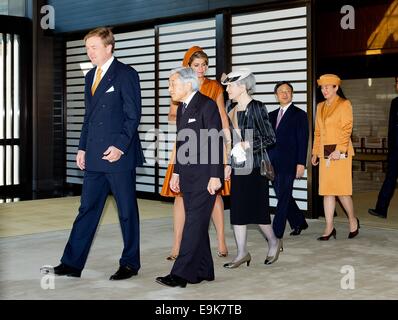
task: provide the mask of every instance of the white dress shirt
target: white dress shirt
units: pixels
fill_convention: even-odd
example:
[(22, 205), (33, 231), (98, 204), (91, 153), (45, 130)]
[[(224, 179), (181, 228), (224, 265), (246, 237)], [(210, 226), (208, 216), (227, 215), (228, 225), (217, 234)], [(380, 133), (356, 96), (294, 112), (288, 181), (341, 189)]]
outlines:
[[(114, 59), (114, 56), (111, 56), (111, 58), (107, 60), (101, 68), (102, 72), (101, 75), (101, 79), (102, 79), (112, 63)], [(98, 69), (98, 67), (97, 66), (93, 79), (92, 87), (95, 81)]]

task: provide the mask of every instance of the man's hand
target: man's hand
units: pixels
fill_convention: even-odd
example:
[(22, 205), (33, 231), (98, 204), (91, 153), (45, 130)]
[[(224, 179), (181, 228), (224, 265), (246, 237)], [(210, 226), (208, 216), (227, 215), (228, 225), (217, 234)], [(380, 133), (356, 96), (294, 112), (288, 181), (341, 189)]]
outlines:
[(80, 170), (84, 170), (85, 168), (85, 151), (81, 150), (78, 150), (76, 157), (76, 163)]
[(174, 173), (173, 173), (169, 184), (172, 191), (173, 191), (177, 193), (181, 192), (180, 191), (179, 180), (179, 175)]
[(231, 173), (232, 169), (230, 165), (226, 165), (224, 169), (224, 180), (229, 181), (231, 177)]
[(317, 166), (319, 162), (318, 160), (318, 156), (317, 155), (313, 155), (311, 159), (311, 162), (313, 166)]
[(299, 163), (296, 167), (296, 179), (299, 179), (303, 177), (304, 176), (305, 166), (300, 164)]
[(110, 162), (114, 162), (119, 160), (123, 153), (122, 151), (117, 148), (113, 146), (110, 146), (103, 154), (105, 155), (101, 158), (104, 160), (106, 160)]
[(218, 178), (211, 177), (209, 180), (209, 182), (207, 188), (208, 192), (212, 195), (214, 195), (218, 189), (220, 189), (222, 185), (220, 179)]

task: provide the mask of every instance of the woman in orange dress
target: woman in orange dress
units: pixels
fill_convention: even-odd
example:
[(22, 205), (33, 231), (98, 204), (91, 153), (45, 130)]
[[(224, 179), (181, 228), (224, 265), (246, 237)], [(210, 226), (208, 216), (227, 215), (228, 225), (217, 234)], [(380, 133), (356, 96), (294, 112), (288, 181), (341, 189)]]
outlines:
[[(184, 67), (190, 67), (195, 70), (198, 76), (200, 84), (200, 92), (214, 100), (217, 104), (221, 116), (222, 124), (225, 134), (229, 134), (229, 125), (224, 103), (223, 88), (216, 80), (210, 80), (204, 76), (208, 68), (208, 57), (201, 47), (195, 46), (189, 49), (186, 53), (182, 65)], [(171, 253), (166, 260), (175, 260), (179, 252), (183, 229), (185, 221), (185, 211), (182, 196), (182, 194), (173, 192), (170, 188), (169, 184), (173, 171), (175, 159), (175, 145), (173, 150), (165, 177), (162, 189), (160, 195), (167, 197), (175, 197), (173, 210), (174, 224), (174, 234), (173, 245)], [(212, 214), (212, 219), (217, 233), (218, 245), (217, 255), (221, 257), (225, 257), (229, 254), (225, 243), (224, 224), (224, 205), (221, 195), (229, 195), (230, 187), (230, 180), (224, 182), (224, 188), (220, 190), (215, 203)], [(176, 116), (178, 104), (171, 103), (168, 118), (170, 122), (176, 121)]]
[(341, 81), (338, 76), (331, 74), (324, 74), (317, 81), (326, 100), (317, 105), (314, 139), (311, 162), (315, 166), (320, 164), (319, 175), (319, 195), (323, 195), (324, 210), (326, 222), (326, 226), (323, 235), (317, 239), (323, 241), (328, 240), (332, 236), (336, 239), (336, 231), (333, 221), (337, 195), (348, 216), (350, 228), (348, 238), (353, 238), (359, 234), (359, 221), (354, 214), (352, 195), (352, 158), (354, 154), (351, 138), (353, 123), (352, 105), (350, 101), (346, 99), (340, 87)]

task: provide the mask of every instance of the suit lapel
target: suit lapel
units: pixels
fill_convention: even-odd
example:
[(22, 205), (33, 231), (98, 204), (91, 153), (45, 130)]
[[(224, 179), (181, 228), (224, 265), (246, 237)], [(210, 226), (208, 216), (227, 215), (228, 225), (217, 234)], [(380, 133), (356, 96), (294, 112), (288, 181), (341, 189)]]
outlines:
[(104, 94), (107, 89), (109, 89), (109, 85), (111, 84), (115, 74), (116, 67), (117, 61), (115, 57), (114, 60), (107, 71), (103, 78), (101, 80), (91, 100), (92, 102), (92, 106), (95, 107), (100, 97)]
[(91, 86), (92, 86), (95, 73), (95, 71), (93, 68), (87, 75), (85, 87), (85, 97), (87, 98), (87, 102), (88, 102), (90, 107), (92, 107), (91, 101), (92, 103)]
[(329, 106), (326, 105), (326, 99), (323, 106), (322, 119), (324, 123), (326, 119), (331, 116), (339, 105), (340, 103), (340, 97), (337, 96), (334, 102)]
[(180, 124), (181, 128), (185, 127), (188, 122), (189, 118), (195, 113), (198, 107), (199, 97), (200, 99), (200, 94), (198, 91), (193, 97), (187, 107), (186, 111), (182, 114), (181, 115), (181, 119)]
[[(278, 126), (277, 131), (284, 127), (286, 124), (289, 118), (294, 111), (294, 106), (292, 103), (288, 108), (283, 115), (281, 120)], [(276, 122), (275, 125), (276, 127)]]

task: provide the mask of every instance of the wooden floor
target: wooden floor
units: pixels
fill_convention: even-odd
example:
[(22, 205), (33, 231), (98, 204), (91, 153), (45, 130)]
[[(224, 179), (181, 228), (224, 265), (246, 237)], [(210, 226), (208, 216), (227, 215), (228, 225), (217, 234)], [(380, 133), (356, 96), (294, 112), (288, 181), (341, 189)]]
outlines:
[[(80, 202), (80, 197), (67, 197), (61, 198), (17, 202), (4, 204), (0, 204), (0, 237), (4, 237), (31, 234), (59, 230), (70, 229), (75, 218)], [(373, 208), (377, 196), (377, 192), (369, 192), (353, 195), (355, 209), (355, 213), (359, 218), (362, 225), (374, 226), (374, 227), (398, 229), (398, 191), (392, 200), (387, 220), (372, 216), (367, 213), (368, 208)], [(138, 202), (140, 214), (140, 219), (153, 219), (163, 217), (172, 217), (172, 204), (167, 202), (145, 200), (139, 199)], [(101, 224), (114, 224), (118, 222), (116, 206), (113, 197), (109, 197), (105, 209), (101, 222)], [(336, 221), (341, 222), (347, 221), (342, 210), (338, 207)]]

